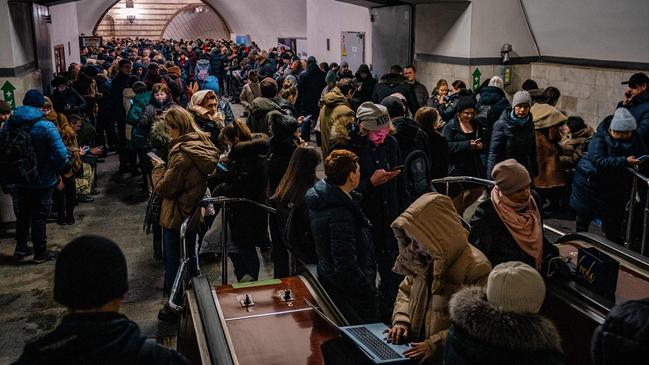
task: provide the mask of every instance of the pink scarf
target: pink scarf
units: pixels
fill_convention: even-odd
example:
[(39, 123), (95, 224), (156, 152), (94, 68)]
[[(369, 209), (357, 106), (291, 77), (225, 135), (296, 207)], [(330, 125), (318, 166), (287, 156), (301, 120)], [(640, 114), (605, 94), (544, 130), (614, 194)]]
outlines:
[(543, 250), (543, 234), (540, 213), (536, 203), (531, 194), (527, 203), (515, 203), (502, 194), (496, 185), (491, 192), (491, 200), (498, 215), (520, 248), (528, 255), (534, 258), (537, 271), (541, 269), (542, 256)]

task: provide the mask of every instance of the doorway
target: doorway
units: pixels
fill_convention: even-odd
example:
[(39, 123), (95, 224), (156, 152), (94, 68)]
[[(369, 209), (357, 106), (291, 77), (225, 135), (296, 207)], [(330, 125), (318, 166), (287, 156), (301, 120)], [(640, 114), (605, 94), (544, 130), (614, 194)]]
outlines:
[(341, 62), (346, 62), (349, 64), (349, 68), (352, 72), (356, 72), (360, 65), (365, 63), (365, 32), (341, 32)]

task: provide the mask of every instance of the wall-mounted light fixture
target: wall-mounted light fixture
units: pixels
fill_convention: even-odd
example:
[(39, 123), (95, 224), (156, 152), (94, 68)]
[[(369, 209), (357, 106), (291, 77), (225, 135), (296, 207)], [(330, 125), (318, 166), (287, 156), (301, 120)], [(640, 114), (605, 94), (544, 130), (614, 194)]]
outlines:
[(196, 13), (201, 13), (205, 12), (206, 8), (204, 7), (206, 6), (200, 5), (196, 7), (195, 10)]
[(502, 65), (500, 71), (500, 75), (505, 85), (510, 85), (512, 76), (512, 66), (508, 63), (511, 61), (509, 53), (512, 52), (512, 44), (503, 44), (501, 48), (501, 53), (500, 51), (502, 61)]
[(504, 44), (502, 45), (500, 55), (501, 53), (502, 63), (504, 64), (508, 63), (510, 61), (510, 57), (509, 54), (512, 50), (512, 45), (510, 44)]

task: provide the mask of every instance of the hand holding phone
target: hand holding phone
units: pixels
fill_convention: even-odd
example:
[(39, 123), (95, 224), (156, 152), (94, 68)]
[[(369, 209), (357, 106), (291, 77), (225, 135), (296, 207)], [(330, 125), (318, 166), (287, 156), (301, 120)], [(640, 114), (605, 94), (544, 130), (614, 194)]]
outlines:
[(159, 156), (152, 152), (148, 152), (147, 155), (152, 161), (155, 165), (164, 165), (165, 163), (166, 162), (159, 157)]
[(399, 165), (397, 166), (392, 167), (387, 171), (398, 171), (402, 170), (405, 166), (406, 165)]

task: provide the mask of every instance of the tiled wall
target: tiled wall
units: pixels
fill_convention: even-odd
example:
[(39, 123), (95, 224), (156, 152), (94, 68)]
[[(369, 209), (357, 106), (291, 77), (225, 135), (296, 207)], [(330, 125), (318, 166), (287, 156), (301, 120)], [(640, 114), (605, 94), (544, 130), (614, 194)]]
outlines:
[[(539, 62), (525, 65), (514, 65), (512, 71), (512, 85), (505, 88), (509, 97), (519, 89), (523, 81), (529, 78), (534, 79), (542, 89), (549, 86), (557, 87), (562, 95), (557, 106), (569, 116), (576, 115), (581, 116), (589, 124), (594, 127), (606, 116), (613, 113), (618, 102), (623, 99), (623, 94), (626, 88), (621, 82), (627, 80), (634, 73), (640, 71), (586, 67), (568, 65), (543, 63)], [(499, 66), (468, 66), (416, 61), (417, 73), (418, 80), (426, 85), (431, 92), (438, 79), (443, 78), (450, 83), (457, 79), (463, 80), (471, 88), (472, 74), (476, 67), (481, 70), (481, 82), (499, 73)]]

